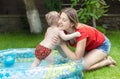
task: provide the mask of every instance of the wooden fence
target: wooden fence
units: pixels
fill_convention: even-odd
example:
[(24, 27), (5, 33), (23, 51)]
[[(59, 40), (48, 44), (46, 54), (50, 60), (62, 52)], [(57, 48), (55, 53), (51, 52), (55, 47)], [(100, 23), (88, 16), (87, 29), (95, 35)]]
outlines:
[[(19, 30), (28, 30), (29, 29), (29, 25), (26, 17), (26, 14), (25, 14), (25, 9), (24, 9), (24, 6), (23, 3), (21, 2), (21, 0), (15, 0), (15, 1), (17, 1), (17, 4), (15, 4), (14, 0), (11, 0), (11, 1), (6, 2), (7, 0), (0, 0), (0, 4), (1, 4), (0, 6), (2, 6), (0, 7), (0, 32), (6, 32), (6, 31), (17, 31), (17, 30), (19, 31)], [(116, 3), (114, 2), (112, 6), (112, 2), (110, 3), (110, 0), (107, 0), (111, 6), (109, 8), (110, 11), (108, 12), (108, 15), (106, 15), (101, 18), (97, 21), (97, 25), (99, 25), (102, 26), (103, 24), (106, 24), (106, 26), (108, 26), (109, 29), (115, 29), (115, 30), (120, 30), (120, 11), (119, 8), (120, 8), (120, 5), (119, 6), (120, 2), (119, 3), (116, 2)], [(45, 20), (44, 16), (46, 12), (46, 9), (45, 6), (44, 6), (43, 1), (40, 0), (40, 1), (39, 0), (35, 0), (38, 1), (36, 5), (38, 9), (40, 14), (41, 22), (42, 22), (42, 26), (43, 26), (43, 28), (46, 28), (47, 27), (47, 24)], [(63, 1), (62, 8), (64, 8), (64, 7), (70, 7), (71, 4), (69, 3), (70, 1), (67, 0), (62, 0)], [(79, 8), (80, 7), (80, 4), (78, 4), (76, 8)], [(112, 7), (114, 8), (111, 10)], [(114, 11), (112, 12), (112, 10), (114, 10)], [(14, 6), (11, 5), (13, 4)], [(16, 6), (15, 8), (14, 6)], [(20, 6), (22, 6), (21, 8)], [(116, 8), (114, 6), (116, 6)], [(7, 11), (6, 9), (8, 9)], [(114, 10), (115, 8), (116, 10)], [(19, 10), (21, 10), (20, 12)], [(13, 2), (14, 2), (14, 5)], [(116, 5), (116, 4), (118, 4)], [(113, 5), (115, 5), (113, 6)], [(10, 4), (9, 3), (10, 3)], [(8, 4), (9, 4), (9, 5)], [(17, 7), (17, 8), (16, 8)], [(10, 11), (10, 12), (9, 12)], [(118, 12), (118, 13), (117, 13)]]

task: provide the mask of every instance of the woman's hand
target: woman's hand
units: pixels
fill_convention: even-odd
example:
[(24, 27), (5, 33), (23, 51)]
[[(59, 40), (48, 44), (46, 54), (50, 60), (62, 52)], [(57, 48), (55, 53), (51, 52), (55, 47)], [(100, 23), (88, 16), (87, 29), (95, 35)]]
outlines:
[(62, 43), (62, 39), (57, 35), (55, 35), (53, 39), (52, 37), (52, 45), (57, 45)]
[(55, 35), (54, 38), (52, 38), (53, 43), (58, 43), (59, 38), (60, 39), (58, 35)]
[(53, 43), (58, 43), (59, 41), (59, 45), (60, 44), (64, 43), (64, 39), (63, 41), (58, 35), (55, 35), (54, 38), (52, 38)]

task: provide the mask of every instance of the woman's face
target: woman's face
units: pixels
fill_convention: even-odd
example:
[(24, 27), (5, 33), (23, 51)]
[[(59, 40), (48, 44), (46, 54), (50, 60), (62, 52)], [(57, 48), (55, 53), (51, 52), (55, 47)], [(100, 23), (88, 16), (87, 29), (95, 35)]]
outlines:
[(62, 12), (60, 16), (60, 18), (58, 22), (60, 29), (61, 27), (63, 31), (64, 30), (69, 31), (71, 29), (72, 25), (72, 24), (69, 19), (67, 15), (63, 12)]

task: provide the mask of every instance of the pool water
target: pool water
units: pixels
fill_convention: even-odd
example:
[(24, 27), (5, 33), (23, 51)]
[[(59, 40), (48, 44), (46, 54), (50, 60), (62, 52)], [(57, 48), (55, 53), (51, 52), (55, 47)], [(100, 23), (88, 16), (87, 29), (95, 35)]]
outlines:
[[(34, 57), (34, 49), (30, 48), (26, 48), (24, 49), (13, 49), (1, 50), (0, 53), (0, 79), (82, 79), (82, 74), (83, 66), (81, 62), (81, 60), (73, 61), (67, 58), (64, 58), (55, 50), (52, 52), (54, 60), (54, 64), (49, 64), (50, 62), (46, 60), (43, 60), (39, 66), (34, 68), (31, 68), (31, 64), (33, 63), (35, 55)], [(6, 56), (13, 56), (15, 59), (15, 61), (13, 65), (9, 66), (5, 66), (4, 61), (4, 60)]]
[(4, 65), (0, 67), (0, 68), (4, 68), (8, 69), (13, 68), (13, 69), (20, 68), (26, 68), (24, 69), (30, 68), (30, 67), (32, 63), (33, 62), (17, 62), (19, 63), (15, 63), (14, 65), (8, 67), (4, 66)]
[[(4, 65), (0, 66), (0, 69), (4, 68), (5, 70), (5, 68), (8, 69), (12, 68), (15, 69), (19, 68), (30, 69), (33, 62), (34, 61), (29, 61), (31, 62), (16, 62), (11, 66), (7, 66), (7, 67)], [(50, 64), (46, 61), (42, 61), (40, 65), (37, 67), (45, 66), (49, 66)]]

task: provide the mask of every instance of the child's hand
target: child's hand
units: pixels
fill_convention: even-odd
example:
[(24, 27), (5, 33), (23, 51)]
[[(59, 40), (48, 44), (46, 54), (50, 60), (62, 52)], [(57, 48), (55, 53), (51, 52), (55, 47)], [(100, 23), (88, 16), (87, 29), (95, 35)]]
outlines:
[(75, 36), (77, 37), (81, 36), (80, 32), (75, 32)]

